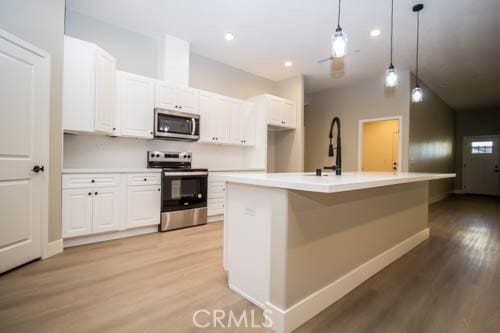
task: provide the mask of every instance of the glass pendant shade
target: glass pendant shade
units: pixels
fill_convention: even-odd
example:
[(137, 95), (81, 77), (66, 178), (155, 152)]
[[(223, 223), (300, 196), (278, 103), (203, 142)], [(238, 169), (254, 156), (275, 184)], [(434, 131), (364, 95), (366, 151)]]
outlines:
[(413, 103), (419, 103), (423, 101), (423, 93), (422, 89), (418, 86), (416, 86), (412, 91), (411, 98)]
[(347, 37), (345, 32), (339, 27), (338, 27), (332, 37), (332, 57), (335, 58), (340, 58), (344, 57), (347, 53)]
[(385, 74), (385, 86), (388, 87), (393, 87), (397, 86), (398, 82), (398, 74), (396, 69), (391, 65), (386, 71)]

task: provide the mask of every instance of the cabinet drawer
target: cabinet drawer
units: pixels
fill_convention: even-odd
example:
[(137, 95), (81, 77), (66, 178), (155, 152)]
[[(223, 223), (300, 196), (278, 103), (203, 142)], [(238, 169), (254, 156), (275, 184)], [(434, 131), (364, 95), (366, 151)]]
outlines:
[(219, 199), (216, 199), (208, 200), (207, 205), (207, 215), (211, 216), (216, 215), (224, 214), (224, 211), (225, 199), (223, 198)]
[(101, 187), (120, 187), (120, 174), (67, 174), (63, 175), (62, 184), (62, 188), (76, 188)]
[(140, 173), (136, 174), (128, 174), (127, 177), (127, 185), (133, 185), (131, 186), (138, 185), (160, 185), (161, 183), (161, 173)]

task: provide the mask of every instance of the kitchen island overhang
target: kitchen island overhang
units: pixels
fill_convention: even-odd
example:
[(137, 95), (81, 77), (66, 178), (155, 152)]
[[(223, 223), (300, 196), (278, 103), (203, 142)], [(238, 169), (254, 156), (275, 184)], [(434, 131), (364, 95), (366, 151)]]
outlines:
[(428, 181), (437, 179), (454, 178), (455, 174), (389, 173), (355, 173), (317, 177), (310, 174), (229, 174), (216, 176), (227, 182), (224, 234), (224, 264), (228, 274), (229, 287), (262, 308), (270, 311), (274, 330), (288, 332), (299, 326), (345, 295), (374, 274), (428, 238)]

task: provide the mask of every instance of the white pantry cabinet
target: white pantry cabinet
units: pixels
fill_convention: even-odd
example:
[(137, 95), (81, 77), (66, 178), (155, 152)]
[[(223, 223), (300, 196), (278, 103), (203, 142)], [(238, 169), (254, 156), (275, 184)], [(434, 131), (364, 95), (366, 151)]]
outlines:
[(149, 139), (153, 138), (155, 89), (155, 80), (147, 77), (121, 71), (116, 71), (116, 94), (118, 127), (115, 135), (126, 137), (141, 138)]
[(100, 133), (113, 135), (116, 129), (115, 118), (115, 78), (116, 62), (115, 58), (95, 44), (67, 36), (64, 36), (64, 45), (63, 86), (63, 130), (70, 132), (77, 132)]
[(162, 81), (156, 81), (155, 103), (155, 107), (165, 109), (195, 114), (198, 114), (198, 90), (193, 88), (185, 87)]

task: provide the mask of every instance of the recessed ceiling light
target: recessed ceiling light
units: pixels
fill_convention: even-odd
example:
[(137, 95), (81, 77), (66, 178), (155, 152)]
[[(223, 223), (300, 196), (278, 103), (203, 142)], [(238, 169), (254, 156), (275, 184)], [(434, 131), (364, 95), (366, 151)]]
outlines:
[(285, 61), (284, 64), (285, 67), (292, 67), (293, 66), (293, 62), (291, 61)]
[(234, 35), (231, 33), (225, 33), (225, 36), (224, 37), (226, 41), (232, 41), (234, 39)]
[(380, 35), (381, 34), (381, 30), (379, 29), (374, 29), (370, 31), (370, 36), (372, 37), (376, 37)]

